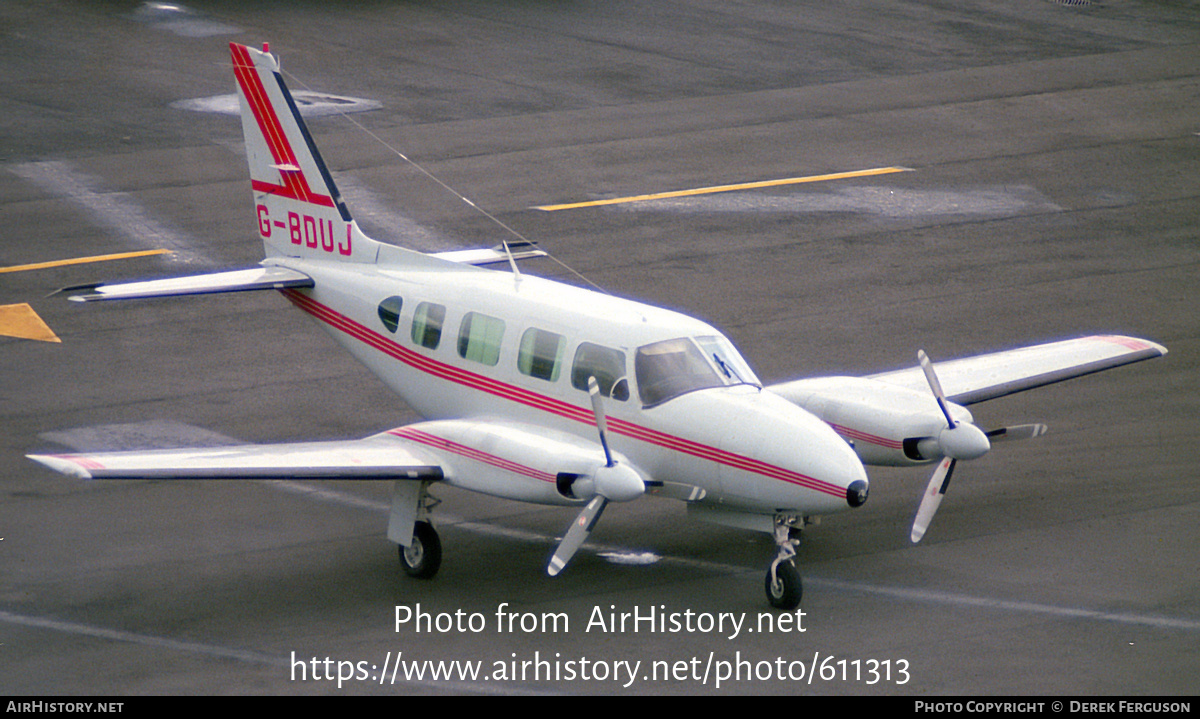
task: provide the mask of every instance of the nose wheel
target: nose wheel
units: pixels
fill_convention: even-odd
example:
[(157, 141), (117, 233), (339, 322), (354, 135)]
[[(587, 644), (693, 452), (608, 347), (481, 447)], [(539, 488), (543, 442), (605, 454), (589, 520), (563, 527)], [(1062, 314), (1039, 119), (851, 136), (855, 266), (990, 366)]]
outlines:
[(799, 607), (802, 596), (802, 582), (794, 561), (796, 550), (800, 543), (800, 534), (804, 519), (793, 515), (776, 515), (774, 519), (774, 538), (778, 548), (778, 553), (768, 569), (765, 579), (765, 591), (768, 601), (772, 607), (789, 611)]
[(773, 562), (766, 575), (765, 582), (765, 590), (769, 603), (775, 608), (785, 610), (793, 610), (800, 606), (802, 595), (802, 584), (799, 572), (792, 561), (785, 561)]

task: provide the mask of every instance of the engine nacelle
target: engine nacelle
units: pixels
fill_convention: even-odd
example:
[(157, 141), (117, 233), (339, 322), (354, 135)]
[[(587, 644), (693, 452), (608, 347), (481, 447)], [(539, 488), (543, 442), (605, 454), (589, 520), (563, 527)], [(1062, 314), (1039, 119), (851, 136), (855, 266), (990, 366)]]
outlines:
[[(939, 441), (948, 424), (932, 393), (913, 390), (868, 378), (848, 377), (829, 377), (800, 380), (774, 386), (770, 390), (819, 417), (850, 443), (864, 464), (891, 466), (909, 466), (923, 464), (940, 459), (944, 453)], [(965, 407), (947, 402), (951, 414), (958, 423), (973, 423), (972, 415)]]
[(566, 433), (510, 422), (503, 423), (467, 420), (438, 420), (411, 425), (390, 431), (387, 435), (434, 449), (442, 461), (445, 484), (506, 499), (554, 505), (579, 505), (600, 493), (614, 501), (627, 501), (644, 493), (646, 476), (622, 454), (615, 452), (616, 466), (606, 468), (604, 455), (599, 445)]

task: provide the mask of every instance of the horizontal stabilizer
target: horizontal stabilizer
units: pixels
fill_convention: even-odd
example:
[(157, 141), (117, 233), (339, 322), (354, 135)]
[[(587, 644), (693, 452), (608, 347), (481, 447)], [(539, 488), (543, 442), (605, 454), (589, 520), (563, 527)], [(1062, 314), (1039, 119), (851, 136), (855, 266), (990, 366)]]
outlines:
[(510, 253), (513, 260), (518, 260), (546, 256), (546, 252), (538, 249), (536, 243), (523, 241), (508, 243), (508, 252), (503, 244), (489, 249), (477, 249), (441, 252), (433, 254), (438, 258), (463, 264), (482, 265), (505, 262), (509, 259)]
[(86, 294), (71, 295), (69, 299), (76, 302), (192, 295), (274, 289), (309, 287), (314, 285), (313, 280), (305, 274), (279, 266), (268, 266), (249, 269), (127, 283), (82, 285), (64, 288), (59, 292), (87, 291)]

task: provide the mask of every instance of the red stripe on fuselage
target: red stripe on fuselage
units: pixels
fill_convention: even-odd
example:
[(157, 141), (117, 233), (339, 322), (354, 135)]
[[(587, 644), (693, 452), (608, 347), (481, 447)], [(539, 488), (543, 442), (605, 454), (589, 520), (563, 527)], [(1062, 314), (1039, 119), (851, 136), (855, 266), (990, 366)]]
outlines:
[[(568, 420), (594, 425), (595, 417), (590, 407), (583, 408), (437, 361), (415, 352), (327, 307), (295, 289), (280, 290), (295, 305), (315, 318), (407, 365), (436, 377), (549, 413)], [(844, 496), (844, 488), (781, 467), (648, 428), (624, 420), (609, 418), (609, 427), (614, 433), (705, 460), (758, 474), (839, 497)]]

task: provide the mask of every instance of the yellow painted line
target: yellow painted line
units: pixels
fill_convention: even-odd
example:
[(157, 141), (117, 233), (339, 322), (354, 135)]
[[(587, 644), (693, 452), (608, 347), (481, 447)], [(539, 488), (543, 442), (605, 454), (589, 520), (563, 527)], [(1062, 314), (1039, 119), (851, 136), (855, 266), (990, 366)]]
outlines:
[(6, 267), (0, 267), (0, 274), (7, 273), (43, 269), (64, 266), (134, 258), (166, 254), (174, 251), (167, 249), (149, 250), (69, 259)]
[(873, 176), (912, 171), (911, 168), (897, 167), (884, 167), (819, 175), (714, 186), (651, 194), (565, 204), (539, 206), (532, 209), (550, 212), (554, 211), (674, 198), (771, 187)]
[(29, 305), (24, 303), (0, 306), (0, 336), (8, 336), (23, 339), (59, 343), (62, 342)]

